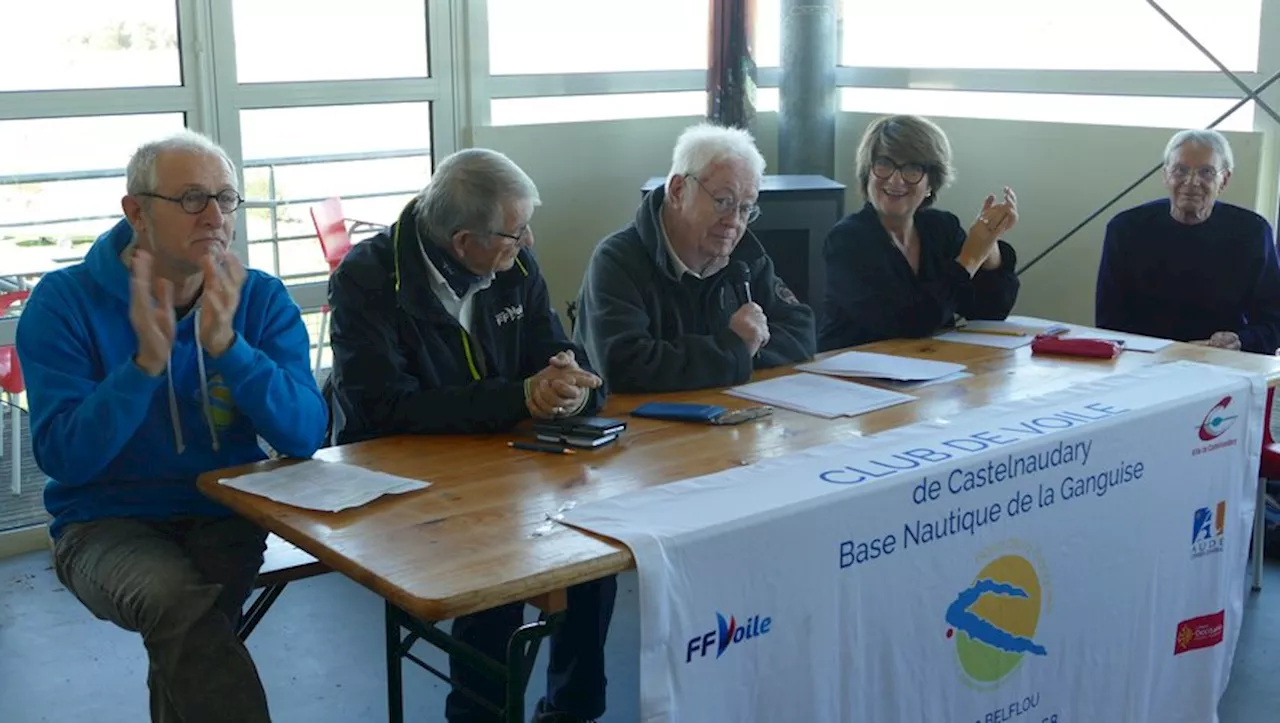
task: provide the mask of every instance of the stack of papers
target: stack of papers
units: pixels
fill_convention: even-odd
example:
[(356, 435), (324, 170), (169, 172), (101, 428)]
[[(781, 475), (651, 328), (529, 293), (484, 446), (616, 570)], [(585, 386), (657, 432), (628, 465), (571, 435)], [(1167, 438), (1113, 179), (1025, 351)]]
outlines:
[(1002, 321), (988, 320), (977, 320), (965, 321), (962, 326), (934, 337), (949, 342), (1008, 349), (1014, 349), (1030, 345), (1037, 334), (1060, 333), (1069, 330), (1069, 325), (1039, 318), (1022, 316), (1011, 316)]
[(333, 512), (364, 505), (384, 495), (401, 493), (428, 488), (429, 483), (368, 470), (357, 466), (312, 459), (303, 462), (271, 470), (228, 479), (220, 479), (219, 483), (228, 487), (264, 497), (280, 503), (306, 509)]
[(804, 371), (840, 376), (882, 379), (900, 382), (914, 382), (931, 381), (953, 376), (963, 372), (966, 367), (961, 364), (874, 353), (852, 351), (839, 354), (820, 361), (801, 364), (797, 368)]
[(794, 374), (727, 389), (725, 393), (776, 407), (789, 409), (829, 419), (844, 416), (853, 416), (912, 401), (916, 398), (906, 394), (813, 374)]

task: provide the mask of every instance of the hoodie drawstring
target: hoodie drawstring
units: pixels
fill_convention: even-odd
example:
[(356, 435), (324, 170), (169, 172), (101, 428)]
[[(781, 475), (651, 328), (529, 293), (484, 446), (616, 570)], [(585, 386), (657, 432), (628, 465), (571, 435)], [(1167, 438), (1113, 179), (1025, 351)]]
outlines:
[[(209, 399), (208, 384), (203, 348), (199, 335), (201, 307), (197, 306), (195, 310), (194, 328), (197, 351), (197, 362), (203, 415), (211, 435), (212, 448), (215, 452), (221, 449)], [(167, 379), (169, 412), (174, 433), (177, 453), (184, 454), (185, 446), (172, 372), (172, 363), (173, 353), (171, 348), (170, 357), (165, 370)]]

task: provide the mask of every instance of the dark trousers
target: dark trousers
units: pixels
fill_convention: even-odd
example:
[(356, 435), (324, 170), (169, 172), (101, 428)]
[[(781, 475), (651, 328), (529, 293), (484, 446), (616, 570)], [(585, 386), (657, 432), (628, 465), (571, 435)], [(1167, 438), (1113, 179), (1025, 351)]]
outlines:
[[(567, 607), (565, 617), (556, 633), (550, 639), (546, 698), (551, 707), (583, 719), (599, 718), (605, 709), (604, 645), (613, 611), (617, 588), (616, 577), (611, 576), (570, 588), (567, 592)], [(515, 630), (523, 623), (524, 603), (516, 603), (455, 619), (452, 629), (452, 636), (498, 661), (505, 661), (508, 643)], [(505, 686), (472, 669), (455, 657), (450, 658), (451, 675), (464, 687), (501, 708), (505, 700)], [(451, 723), (489, 723), (499, 720), (456, 689), (449, 694), (446, 704), (446, 718)]]
[(55, 570), (60, 581), (97, 617), (140, 634), (149, 658), (150, 711), (153, 723), (269, 723), (268, 706), (256, 667), (235, 632), (240, 613), (262, 563), (266, 532), (239, 517), (220, 519), (191, 519), (168, 521), (109, 519), (68, 525), (55, 543)]

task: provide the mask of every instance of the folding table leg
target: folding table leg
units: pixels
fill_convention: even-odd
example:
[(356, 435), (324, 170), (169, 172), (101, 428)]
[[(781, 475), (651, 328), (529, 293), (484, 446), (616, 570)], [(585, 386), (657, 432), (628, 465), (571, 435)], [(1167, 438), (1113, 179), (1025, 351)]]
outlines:
[(1256, 592), (1262, 590), (1262, 580), (1264, 556), (1266, 501), (1266, 493), (1267, 479), (1260, 476), (1258, 484), (1254, 523), (1252, 553), (1252, 590)]
[(385, 610), (385, 621), (388, 707), (388, 723), (404, 723), (404, 714), (402, 679), (402, 663), (400, 610), (388, 600)]

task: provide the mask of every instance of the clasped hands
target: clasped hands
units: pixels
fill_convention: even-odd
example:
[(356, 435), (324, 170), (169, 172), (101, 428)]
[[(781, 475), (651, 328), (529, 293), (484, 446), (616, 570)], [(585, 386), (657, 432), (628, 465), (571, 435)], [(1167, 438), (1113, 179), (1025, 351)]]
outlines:
[[(154, 258), (144, 249), (135, 249), (130, 261), (130, 321), (138, 340), (138, 351), (134, 362), (147, 373), (153, 376), (159, 375), (167, 365), (176, 334), (176, 318), (173, 283), (167, 279), (157, 277), (154, 272)], [(201, 308), (198, 338), (203, 349), (214, 358), (221, 356), (235, 340), (233, 322), (247, 274), (244, 266), (234, 254), (227, 252), (216, 258), (211, 254), (203, 259), (203, 287), (200, 300)]]
[(1206, 346), (1231, 350), (1241, 350), (1241, 342), (1237, 333), (1229, 331), (1220, 331), (1213, 333), (1209, 339), (1194, 341), (1192, 343), (1197, 345)]
[(601, 380), (598, 376), (580, 368), (572, 350), (564, 350), (548, 359), (548, 366), (526, 380), (526, 405), (532, 417), (546, 419), (560, 417), (576, 413), (585, 406), (591, 390), (601, 386)]

